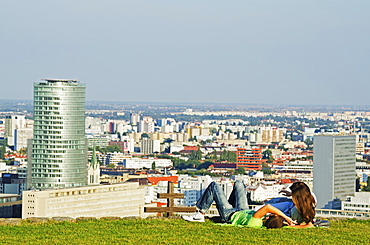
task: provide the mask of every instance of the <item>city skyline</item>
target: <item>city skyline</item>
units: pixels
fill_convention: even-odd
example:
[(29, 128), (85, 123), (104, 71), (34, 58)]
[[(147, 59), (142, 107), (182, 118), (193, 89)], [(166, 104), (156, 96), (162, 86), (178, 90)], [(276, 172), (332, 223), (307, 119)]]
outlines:
[[(86, 101), (132, 101), (188, 103), (225, 103), (291, 105), (368, 105), (367, 92), (370, 88), (367, 65), (370, 60), (369, 50), (370, 36), (368, 32), (370, 20), (368, 13), (370, 3), (364, 1), (353, 4), (346, 1), (320, 1), (298, 2), (289, 0), (274, 2), (237, 1), (232, 4), (224, 2), (197, 1), (177, 2), (158, 1), (154, 3), (149, 1), (74, 1), (50, 2), (43, 0), (33, 2), (21, 0), (4, 2), (0, 11), (0, 20), (3, 24), (0, 28), (0, 64), (2, 72), (0, 83), (3, 89), (1, 99), (32, 99), (32, 84), (42, 79), (75, 79), (88, 84)], [(55, 18), (56, 13), (67, 18)]]

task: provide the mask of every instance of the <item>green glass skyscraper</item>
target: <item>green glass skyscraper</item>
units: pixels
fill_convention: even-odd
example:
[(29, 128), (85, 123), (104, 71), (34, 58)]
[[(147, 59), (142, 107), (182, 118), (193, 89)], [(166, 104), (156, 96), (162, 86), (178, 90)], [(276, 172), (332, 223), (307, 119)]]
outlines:
[(34, 129), (33, 133), (32, 146), (30, 150), (31, 156), (29, 160), (28, 178), (28, 185), (37, 189), (73, 187), (87, 184), (87, 146), (85, 138), (85, 97), (86, 85), (74, 80), (50, 79), (45, 79), (34, 84)]

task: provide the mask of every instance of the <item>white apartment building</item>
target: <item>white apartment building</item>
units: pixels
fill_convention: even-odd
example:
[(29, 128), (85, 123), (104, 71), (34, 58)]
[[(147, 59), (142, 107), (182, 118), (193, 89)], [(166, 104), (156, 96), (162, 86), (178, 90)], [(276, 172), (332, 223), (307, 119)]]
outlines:
[(151, 133), (155, 131), (155, 123), (151, 117), (144, 117), (138, 124), (138, 132), (142, 132)]
[(27, 145), (28, 139), (32, 139), (33, 135), (33, 127), (29, 127), (27, 128), (15, 129), (14, 132), (14, 149), (17, 151), (27, 148)]
[(86, 137), (87, 139), (88, 147), (93, 148), (91, 147), (98, 146), (101, 148), (106, 148), (108, 145), (109, 139), (110, 141), (109, 136), (105, 135), (87, 135)]
[(38, 190), (23, 191), (22, 200), (22, 219), (33, 217), (69, 217), (73, 218), (82, 217), (96, 217), (96, 218), (112, 216), (118, 217), (135, 216), (141, 216), (143, 212), (144, 200), (145, 193), (144, 188), (140, 188), (138, 182), (125, 183), (107, 185), (85, 186), (70, 188), (36, 191)]
[[(24, 115), (10, 115), (5, 117), (5, 123), (4, 136), (7, 140), (7, 142), (9, 146), (14, 146), (15, 141), (16, 131), (17, 129), (21, 129), (26, 128), (27, 124), (26, 120)], [(32, 139), (32, 134), (31, 137)]]
[(161, 126), (161, 132), (166, 133), (170, 133), (174, 132), (174, 128), (173, 125), (165, 125)]
[(157, 152), (161, 152), (160, 144), (160, 140), (152, 140), (148, 138), (142, 138), (141, 142), (140, 140), (141, 145), (140, 148), (140, 152), (144, 154), (151, 154)]
[(341, 210), (351, 211), (364, 212), (370, 212), (370, 192), (356, 192), (354, 196), (348, 196), (347, 199), (341, 202), (342, 205)]
[(140, 113), (130, 113), (130, 123), (134, 125), (137, 125), (135, 124), (139, 123), (140, 119), (140, 115), (141, 117)]
[(120, 163), (124, 162), (125, 159), (130, 158), (131, 158), (131, 156), (121, 152), (109, 152), (104, 155), (100, 155), (99, 159), (102, 163), (103, 165), (107, 165), (112, 164), (117, 165)]
[(121, 133), (121, 136), (124, 132), (125, 133), (129, 132), (133, 130), (133, 126), (129, 124), (125, 123), (127, 124), (123, 123), (118, 123), (117, 126), (117, 132)]
[(276, 185), (267, 186), (263, 185), (253, 186), (247, 186), (247, 190), (250, 191), (251, 195), (251, 200), (256, 201), (263, 201), (276, 197), (283, 197), (283, 195), (278, 193), (281, 191), (281, 190), (287, 188), (287, 185), (283, 185), (275, 184)]
[(279, 165), (274, 166), (274, 169), (278, 170), (297, 171), (307, 171), (312, 172), (313, 170), (313, 162), (311, 161), (303, 161), (297, 160), (299, 161), (285, 162), (283, 166), (279, 166)]
[(121, 136), (121, 142), (125, 142), (124, 143), (122, 148), (123, 152), (131, 153), (134, 152), (134, 148), (135, 144), (134, 139), (129, 136)]
[[(7, 115), (4, 122), (5, 124), (4, 134), (5, 138), (9, 138), (14, 136), (14, 131), (15, 129), (24, 128), (26, 127), (26, 120), (24, 115), (9, 115), (8, 117)], [(8, 142), (9, 146), (12, 142)]]
[(356, 166), (356, 158), (355, 154), (356, 146), (356, 135), (348, 135), (346, 136), (314, 136), (314, 162), (313, 169), (314, 173), (313, 178), (313, 188), (318, 200), (317, 207), (320, 208), (326, 207), (327, 208), (333, 208), (326, 205), (334, 199), (345, 200), (349, 196), (354, 196), (355, 192)]
[(86, 117), (85, 126), (86, 129), (85, 130), (86, 134), (90, 135), (96, 135), (103, 134), (104, 132), (104, 127), (102, 119), (98, 118), (90, 117)]
[(140, 169), (144, 168), (151, 169), (154, 161), (156, 168), (161, 168), (172, 167), (172, 162), (170, 159), (150, 158), (126, 158), (122, 160), (122, 165), (126, 168)]

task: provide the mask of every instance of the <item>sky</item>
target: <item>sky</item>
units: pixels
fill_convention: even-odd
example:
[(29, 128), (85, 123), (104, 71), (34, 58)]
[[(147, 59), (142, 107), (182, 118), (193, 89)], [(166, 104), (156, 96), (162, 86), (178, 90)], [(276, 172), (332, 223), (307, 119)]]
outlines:
[(14, 0), (0, 2), (0, 99), (33, 99), (33, 83), (45, 79), (76, 79), (86, 84), (86, 100), (91, 101), (181, 102), (200, 103), (228, 103), (290, 105), (370, 105), (370, 1), (366, 0), (279, 0), (238, 0), (230, 1), (208, 0), (156, 0), (99, 0)]

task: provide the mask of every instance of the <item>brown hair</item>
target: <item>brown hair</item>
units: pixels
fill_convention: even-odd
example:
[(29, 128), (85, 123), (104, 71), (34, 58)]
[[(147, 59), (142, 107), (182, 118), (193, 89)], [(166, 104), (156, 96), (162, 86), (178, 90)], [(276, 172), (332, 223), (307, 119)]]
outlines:
[(316, 204), (314, 198), (311, 193), (309, 188), (305, 183), (301, 182), (296, 182), (291, 185), (290, 188), (292, 192), (292, 198), (295, 205), (297, 209), (301, 215), (306, 224), (310, 223), (308, 222), (313, 222), (316, 212), (315, 213), (315, 208)]
[(267, 229), (280, 228), (283, 226), (284, 218), (278, 215), (269, 215), (267, 219), (265, 220), (264, 225)]

